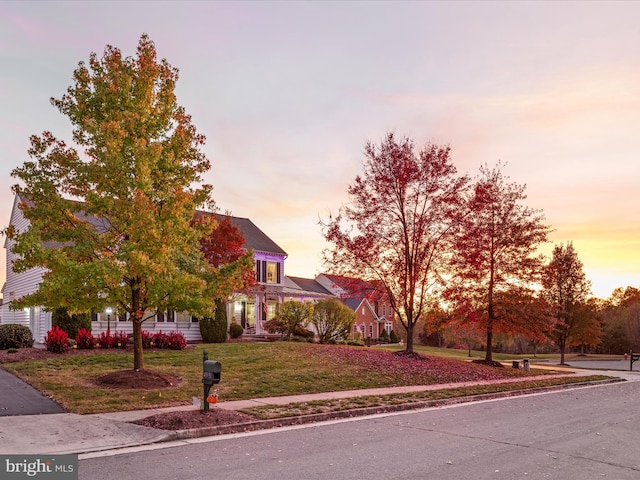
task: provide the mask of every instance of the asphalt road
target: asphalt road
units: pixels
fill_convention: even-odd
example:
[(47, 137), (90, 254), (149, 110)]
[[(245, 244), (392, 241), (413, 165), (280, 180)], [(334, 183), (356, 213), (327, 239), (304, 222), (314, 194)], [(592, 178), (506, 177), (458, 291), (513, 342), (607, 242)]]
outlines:
[(144, 450), (114, 455), (80, 457), (79, 478), (89, 480), (107, 480), (127, 478), (162, 480), (219, 479), (231, 480), (372, 479), (496, 480), (539, 479), (585, 480), (607, 478), (621, 480), (640, 479), (640, 381), (606, 385), (414, 412), (371, 417), (281, 430), (202, 439), (162, 445), (153, 450)]

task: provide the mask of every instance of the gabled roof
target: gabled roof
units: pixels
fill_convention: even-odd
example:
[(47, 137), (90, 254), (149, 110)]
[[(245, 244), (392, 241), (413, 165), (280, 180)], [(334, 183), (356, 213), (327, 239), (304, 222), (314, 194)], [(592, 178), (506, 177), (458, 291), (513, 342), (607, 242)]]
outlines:
[[(244, 248), (250, 248), (256, 251), (271, 253), (287, 256), (286, 252), (261, 230), (249, 219), (230, 216), (232, 224), (234, 224), (242, 233), (245, 239)], [(215, 214), (219, 219), (226, 215)]]
[(335, 275), (323, 273), (316, 276), (326, 288), (331, 290), (334, 294), (343, 298), (356, 298), (361, 300), (365, 298), (370, 302), (379, 301), (386, 293), (380, 281), (370, 281), (338, 275)]
[(301, 290), (308, 292), (325, 295), (333, 297), (333, 294), (316, 281), (317, 280), (298, 277), (291, 277), (287, 276), (284, 281), (290, 280), (293, 285), (286, 285), (292, 288), (296, 286)]

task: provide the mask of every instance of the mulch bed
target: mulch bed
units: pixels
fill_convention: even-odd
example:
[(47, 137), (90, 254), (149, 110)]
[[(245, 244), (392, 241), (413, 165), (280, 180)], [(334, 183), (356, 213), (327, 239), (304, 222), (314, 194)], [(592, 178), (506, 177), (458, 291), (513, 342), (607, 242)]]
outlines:
[(151, 416), (132, 423), (153, 428), (168, 430), (179, 430), (240, 424), (255, 421), (256, 419), (249, 415), (238, 412), (211, 407), (211, 411), (207, 412), (197, 410), (179, 411)]
[(145, 370), (136, 371), (130, 369), (113, 372), (96, 379), (96, 384), (104, 387), (126, 389), (155, 389), (170, 388), (179, 385), (183, 379), (179, 377), (171, 375), (159, 371)]

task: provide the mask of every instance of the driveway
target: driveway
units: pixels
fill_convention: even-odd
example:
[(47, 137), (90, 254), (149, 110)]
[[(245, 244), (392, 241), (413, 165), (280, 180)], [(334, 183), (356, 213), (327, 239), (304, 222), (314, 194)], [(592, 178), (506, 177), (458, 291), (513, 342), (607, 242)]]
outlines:
[(32, 415), (62, 413), (66, 412), (60, 405), (50, 398), (45, 396), (31, 386), (0, 367), (0, 416)]

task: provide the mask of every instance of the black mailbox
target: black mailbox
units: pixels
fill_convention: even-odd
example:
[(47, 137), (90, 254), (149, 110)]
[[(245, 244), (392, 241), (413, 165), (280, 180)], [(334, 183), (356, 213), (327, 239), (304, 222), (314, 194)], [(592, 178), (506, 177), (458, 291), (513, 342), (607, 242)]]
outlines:
[(203, 408), (205, 412), (209, 412), (209, 405), (208, 400), (209, 392), (212, 386), (220, 382), (221, 378), (221, 362), (208, 360), (208, 354), (207, 350), (203, 350), (203, 376), (202, 380), (203, 386)]
[(221, 363), (217, 361), (205, 360), (203, 368), (203, 377), (202, 381), (203, 383), (211, 385), (219, 383), (221, 379)]

